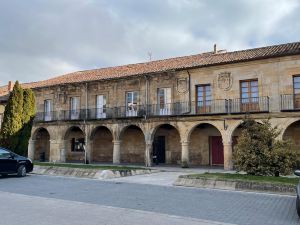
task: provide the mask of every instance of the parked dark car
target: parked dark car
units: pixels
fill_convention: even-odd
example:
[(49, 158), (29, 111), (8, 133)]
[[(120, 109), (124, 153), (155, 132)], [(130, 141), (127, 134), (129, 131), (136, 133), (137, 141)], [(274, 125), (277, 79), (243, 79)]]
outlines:
[(0, 147), (0, 175), (5, 176), (8, 174), (17, 174), (17, 176), (22, 177), (26, 176), (26, 173), (32, 172), (33, 168), (33, 164), (31, 160), (25, 157), (21, 156), (18, 155), (6, 149)]
[[(297, 186), (297, 193), (296, 204), (296, 208), (298, 216), (300, 217), (300, 181), (299, 184)], [(294, 173), (295, 175), (300, 176), (300, 170), (295, 170)]]

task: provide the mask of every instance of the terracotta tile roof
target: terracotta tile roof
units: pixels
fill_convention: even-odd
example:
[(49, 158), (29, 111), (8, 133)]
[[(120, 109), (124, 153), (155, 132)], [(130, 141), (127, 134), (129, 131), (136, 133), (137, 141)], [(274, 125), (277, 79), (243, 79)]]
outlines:
[[(296, 42), (292, 43), (249, 49), (245, 50), (214, 54), (213, 52), (167, 59), (141, 63), (112, 67), (81, 71), (67, 74), (50, 79), (32, 83), (22, 84), (23, 87), (32, 88), (36, 88), (56, 85), (60, 84), (75, 83), (87, 81), (101, 80), (148, 74), (173, 70), (187, 69), (189, 68), (204, 67), (216, 65), (242, 62), (283, 56), (300, 54), (300, 42)], [(5, 92), (5, 87), (0, 87), (0, 95)]]

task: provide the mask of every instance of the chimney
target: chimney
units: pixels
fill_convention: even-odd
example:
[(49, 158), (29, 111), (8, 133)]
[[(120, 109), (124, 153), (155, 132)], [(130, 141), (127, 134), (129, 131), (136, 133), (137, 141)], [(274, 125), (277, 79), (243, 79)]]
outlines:
[(213, 51), (215, 55), (217, 52), (217, 44), (214, 44), (214, 51)]
[(8, 84), (8, 92), (11, 92), (13, 90), (14, 84), (12, 81), (9, 81)]

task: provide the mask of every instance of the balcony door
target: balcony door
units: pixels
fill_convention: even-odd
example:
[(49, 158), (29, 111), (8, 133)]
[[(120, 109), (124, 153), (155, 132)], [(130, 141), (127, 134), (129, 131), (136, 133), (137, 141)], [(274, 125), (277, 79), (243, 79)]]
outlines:
[(200, 85), (196, 86), (197, 103), (196, 108), (196, 112), (199, 113), (210, 113), (211, 111), (212, 96), (211, 95), (211, 85), (207, 84), (209, 85)]
[(70, 100), (70, 119), (73, 120), (79, 119), (80, 115), (80, 104), (79, 97), (71, 97)]
[(171, 88), (159, 88), (158, 91), (158, 105), (159, 115), (171, 115)]
[(52, 101), (48, 99), (49, 100), (45, 100), (44, 103), (44, 120), (47, 121), (51, 121), (52, 119), (52, 113), (51, 115), (52, 109)]
[(106, 96), (104, 95), (97, 95), (96, 102), (96, 117), (97, 119), (106, 118)]
[(132, 92), (127, 92), (126, 95), (126, 116), (128, 117), (132, 117), (137, 116), (137, 106), (138, 96), (138, 92), (136, 91), (130, 91)]
[(295, 76), (293, 77), (294, 97), (294, 108), (296, 109), (300, 109), (300, 76)]
[(246, 81), (241, 81), (240, 85), (241, 91), (241, 110), (242, 112), (255, 111), (259, 111), (259, 95), (258, 84), (258, 80), (244, 80)]

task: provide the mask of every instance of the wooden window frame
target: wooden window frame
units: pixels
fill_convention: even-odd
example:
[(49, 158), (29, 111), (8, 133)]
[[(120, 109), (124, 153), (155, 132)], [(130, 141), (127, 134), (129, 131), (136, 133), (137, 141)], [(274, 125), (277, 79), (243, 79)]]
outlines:
[[(259, 88), (258, 78), (254, 78), (252, 79), (240, 80), (240, 109), (242, 112), (253, 111), (259, 111)], [(251, 87), (251, 82), (256, 81), (257, 83), (257, 95), (258, 97), (252, 97), (253, 92), (254, 93), (256, 93), (251, 91), (252, 85)], [(242, 89), (243, 88), (242, 85), (244, 83), (248, 83), (247, 89), (248, 87), (248, 93), (247, 91), (248, 96), (247, 98), (243, 98), (243, 93), (244, 93)], [(248, 102), (243, 102), (244, 99), (248, 99)], [(257, 98), (256, 102), (252, 100), (255, 98)]]
[[(196, 113), (210, 113), (211, 111), (211, 103), (210, 105), (206, 105), (206, 103), (201, 107), (198, 106), (198, 101), (199, 103), (198, 99), (199, 95), (198, 97), (198, 91), (199, 87), (204, 87), (202, 88), (209, 86), (210, 86), (210, 94), (211, 100), (210, 100), (212, 103), (212, 85), (209, 83), (205, 83), (207, 84), (197, 84), (195, 87), (195, 109)], [(203, 102), (206, 102), (206, 92), (207, 91), (203, 91)], [(199, 108), (202, 108), (200, 111)], [(206, 88), (204, 89), (206, 90)]]
[[(300, 109), (300, 94), (297, 94), (296, 95), (295, 90), (298, 89), (300, 90), (300, 88), (295, 88), (295, 78), (298, 77), (300, 78), (300, 74), (296, 74), (294, 75), (293, 76), (293, 103), (294, 109)], [(300, 82), (296, 82), (299, 83), (300, 83)]]

